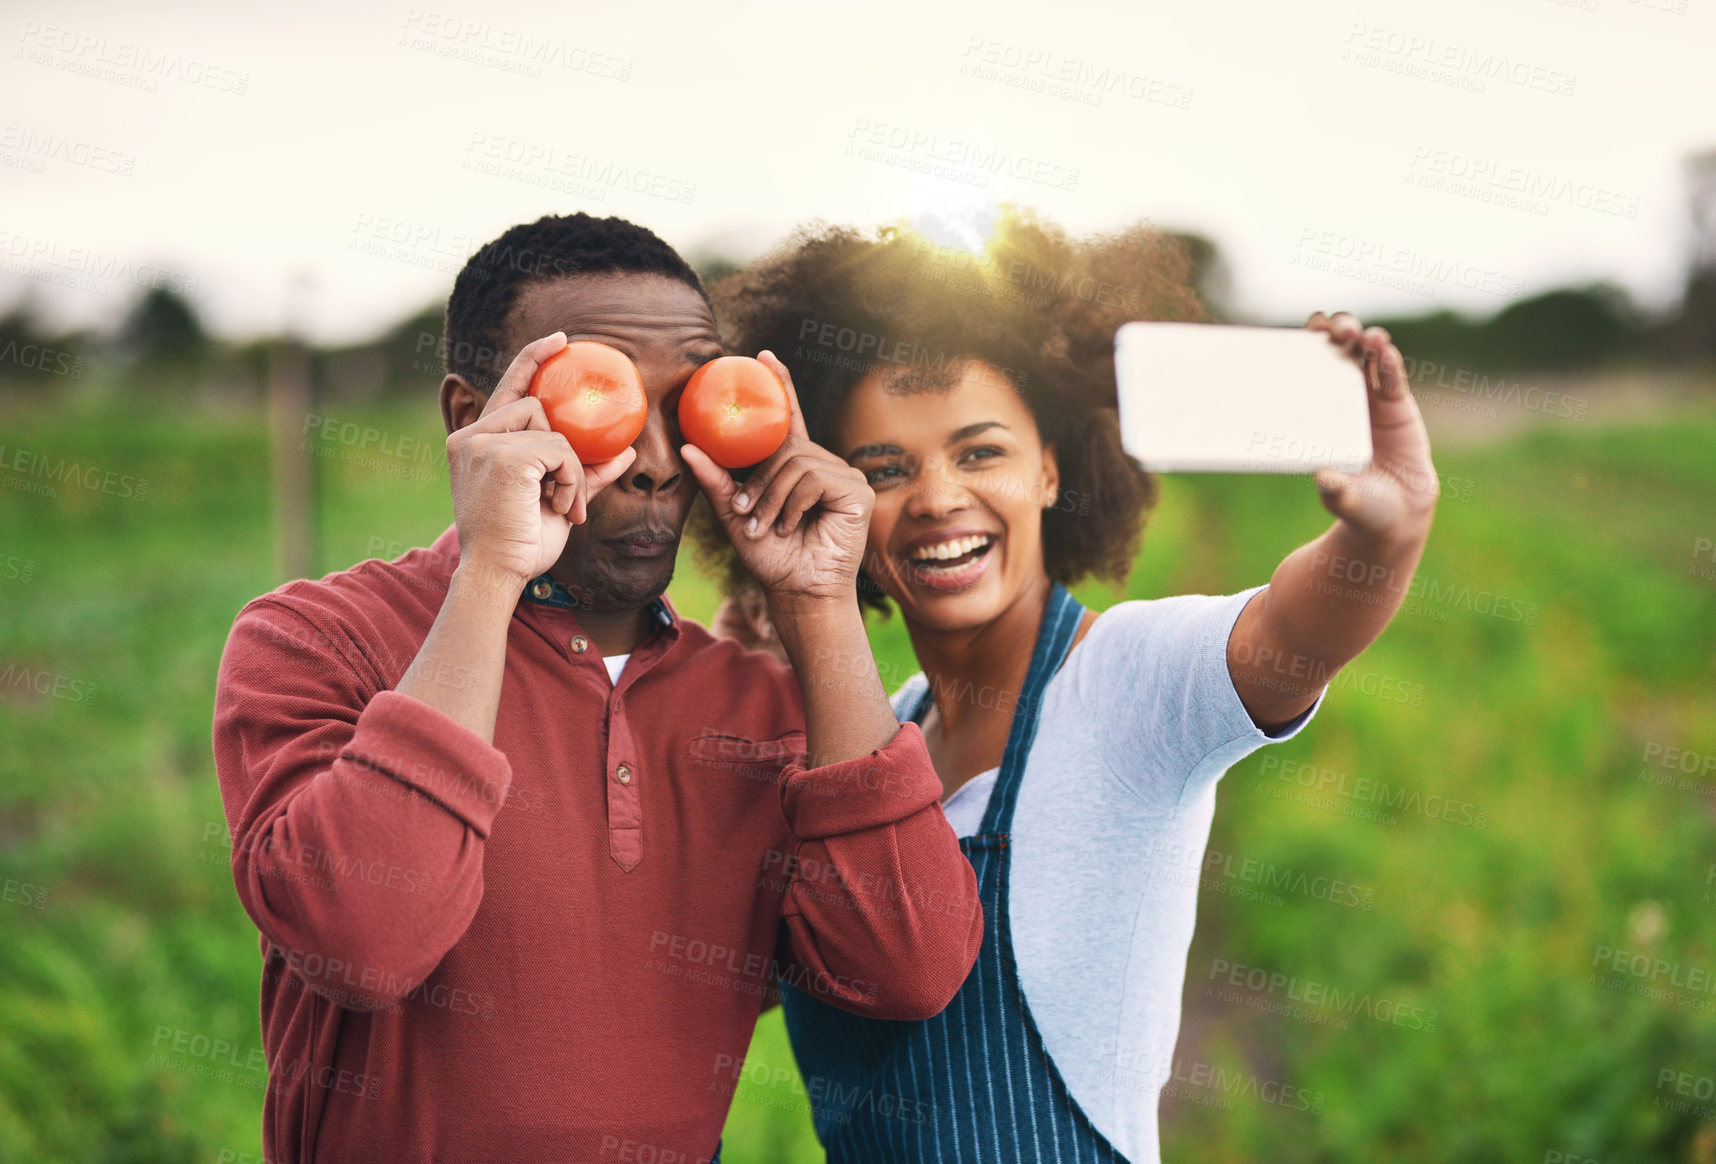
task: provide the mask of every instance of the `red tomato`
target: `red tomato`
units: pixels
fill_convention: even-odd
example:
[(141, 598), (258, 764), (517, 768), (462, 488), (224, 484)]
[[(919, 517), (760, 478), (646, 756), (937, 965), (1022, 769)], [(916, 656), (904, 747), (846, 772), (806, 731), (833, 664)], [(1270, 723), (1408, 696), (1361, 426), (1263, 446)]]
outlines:
[(543, 363), (532, 380), (528, 393), (541, 400), (550, 428), (566, 437), (582, 464), (597, 464), (617, 456), (633, 443), (646, 425), (648, 404), (639, 373), (629, 357), (610, 346), (592, 341), (574, 341)]
[(790, 403), (784, 386), (767, 366), (750, 357), (724, 356), (703, 365), (690, 377), (678, 401), (679, 426), (686, 441), (701, 449), (720, 465), (730, 469), (755, 465), (772, 455), (785, 440), (790, 428)]

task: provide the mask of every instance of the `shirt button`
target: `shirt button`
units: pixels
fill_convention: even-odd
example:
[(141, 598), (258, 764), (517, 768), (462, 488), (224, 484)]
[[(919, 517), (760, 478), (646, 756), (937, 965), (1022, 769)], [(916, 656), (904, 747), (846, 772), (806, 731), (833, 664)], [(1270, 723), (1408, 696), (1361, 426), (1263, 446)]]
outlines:
[(631, 781), (631, 771), (627, 765), (621, 764), (617, 770), (617, 780), (623, 785), (628, 785)]
[(570, 641), (570, 648), (575, 653), (584, 653), (587, 649), (589, 644), (587, 638), (581, 635), (576, 635)]
[(546, 600), (552, 595), (552, 586), (550, 582), (546, 580), (539, 580), (532, 586), (532, 593), (534, 597), (540, 600)]

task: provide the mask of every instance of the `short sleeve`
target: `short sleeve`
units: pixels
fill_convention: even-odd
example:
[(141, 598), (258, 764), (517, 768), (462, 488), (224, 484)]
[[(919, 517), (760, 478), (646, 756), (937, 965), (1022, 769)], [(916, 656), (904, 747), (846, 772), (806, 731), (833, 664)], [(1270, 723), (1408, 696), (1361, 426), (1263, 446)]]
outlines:
[(917, 707), (928, 687), (927, 677), (920, 671), (908, 678), (899, 690), (890, 697), (891, 706), (898, 720), (903, 723), (910, 721)]
[(1240, 759), (1261, 746), (1293, 737), (1313, 718), (1326, 693), (1326, 685), (1309, 710), (1270, 735), (1253, 723), (1233, 684), (1226, 657), (1228, 640), (1242, 610), (1266, 586), (1260, 585), (1229, 596), (1188, 595), (1122, 602), (1102, 613), (1068, 661), (1083, 706), (1090, 710), (1110, 768), (1135, 792), (1156, 802), (1178, 803), (1197, 796)]

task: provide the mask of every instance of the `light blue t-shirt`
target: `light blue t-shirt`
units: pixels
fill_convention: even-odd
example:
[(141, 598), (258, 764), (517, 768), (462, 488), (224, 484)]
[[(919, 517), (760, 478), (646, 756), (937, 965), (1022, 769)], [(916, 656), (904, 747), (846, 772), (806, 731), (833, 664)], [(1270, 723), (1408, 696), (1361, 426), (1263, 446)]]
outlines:
[[(1134, 1162), (1159, 1161), (1157, 1118), (1160, 1090), (1170, 1075), (1201, 868), (1220, 778), (1231, 765), (1262, 745), (1296, 735), (1321, 705), (1326, 689), (1303, 715), (1272, 736), (1255, 727), (1233, 687), (1226, 661), (1226, 642), (1243, 607), (1264, 585), (1230, 596), (1189, 595), (1121, 603), (1101, 613), (1045, 689), (1038, 731), (1024, 770), (1012, 823), (1011, 929), (1023, 992), (1049, 1054), (1084, 1112), (1117, 1149)], [(977, 831), (998, 773), (992, 769), (958, 789), (943, 807), (958, 836)], [(928, 682), (920, 671), (892, 699), (898, 717), (909, 717)]]

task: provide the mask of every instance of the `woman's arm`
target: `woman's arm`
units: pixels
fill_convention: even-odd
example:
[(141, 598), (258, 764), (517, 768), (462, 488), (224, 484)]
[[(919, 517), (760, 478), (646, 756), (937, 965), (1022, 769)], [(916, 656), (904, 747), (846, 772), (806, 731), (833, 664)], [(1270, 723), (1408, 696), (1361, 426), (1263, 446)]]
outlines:
[(1373, 455), (1369, 468), (1355, 476), (1324, 468), (1314, 475), (1323, 505), (1339, 519), (1323, 535), (1290, 553), (1273, 574), (1270, 585), (1248, 603), (1235, 625), (1227, 646), (1228, 667), (1240, 699), (1256, 724), (1264, 731), (1275, 730), (1304, 712), (1336, 672), (1380, 636), (1403, 600), (1427, 539), (1439, 490), (1423, 418), (1409, 390), (1401, 353), (1382, 327), (1364, 328), (1349, 312), (1327, 317), (1318, 311), (1306, 326), (1324, 332), (1362, 363), (1368, 389)]

